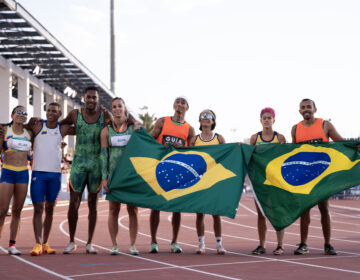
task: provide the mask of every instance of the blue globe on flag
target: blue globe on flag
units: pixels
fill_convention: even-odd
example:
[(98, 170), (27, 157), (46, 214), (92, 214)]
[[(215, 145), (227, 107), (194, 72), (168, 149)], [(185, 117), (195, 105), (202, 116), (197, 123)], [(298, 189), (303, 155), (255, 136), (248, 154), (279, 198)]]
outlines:
[(206, 172), (207, 166), (206, 162), (201, 155), (194, 154), (175, 154), (170, 156), (159, 162), (156, 168), (156, 178), (161, 188), (166, 191), (170, 191), (174, 189), (182, 189), (190, 187), (197, 183), (201, 179), (202, 175)]

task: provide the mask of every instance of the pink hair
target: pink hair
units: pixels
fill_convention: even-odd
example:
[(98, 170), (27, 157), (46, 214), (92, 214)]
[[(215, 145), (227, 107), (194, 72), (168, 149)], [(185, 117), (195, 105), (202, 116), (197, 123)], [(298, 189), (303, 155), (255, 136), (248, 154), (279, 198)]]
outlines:
[(266, 113), (270, 113), (272, 116), (274, 120), (275, 118), (275, 113), (274, 109), (271, 108), (271, 107), (267, 107), (263, 109), (262, 108), (260, 115), (261, 118), (263, 114)]

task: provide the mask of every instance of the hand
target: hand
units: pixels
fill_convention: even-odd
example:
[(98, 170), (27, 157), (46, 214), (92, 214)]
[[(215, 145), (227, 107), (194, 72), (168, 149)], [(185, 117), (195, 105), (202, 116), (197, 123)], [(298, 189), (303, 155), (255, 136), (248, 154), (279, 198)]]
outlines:
[(102, 179), (101, 184), (106, 193), (110, 193), (110, 190), (108, 188), (108, 180), (106, 179)]
[(183, 145), (181, 143), (175, 142), (172, 144), (173, 147), (177, 149), (177, 148), (181, 148)]
[(42, 121), (42, 119), (38, 117), (32, 117), (29, 121), (28, 125), (31, 127), (33, 127), (38, 124)]

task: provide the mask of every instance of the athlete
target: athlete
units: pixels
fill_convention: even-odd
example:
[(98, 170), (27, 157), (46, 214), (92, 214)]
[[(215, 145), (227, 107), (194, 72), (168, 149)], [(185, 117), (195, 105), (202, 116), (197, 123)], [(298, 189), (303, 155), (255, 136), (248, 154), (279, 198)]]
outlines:
[(24, 125), (27, 119), (27, 113), (24, 107), (19, 105), (13, 109), (11, 115), (12, 121), (1, 130), (0, 145), (0, 155), (3, 150), (4, 152), (4, 158), (0, 181), (0, 238), (1, 236), (5, 219), (9, 206), (11, 198), (13, 197), (12, 208), (12, 215), (10, 227), (10, 237), (8, 253), (12, 255), (21, 255), (21, 252), (15, 247), (17, 234), (20, 226), (20, 221), (21, 213), (27, 193), (29, 177), (28, 166), (28, 153), (32, 146), (31, 142), (32, 132), (25, 129)]
[[(180, 96), (175, 99), (173, 106), (174, 114), (171, 118), (170, 116), (159, 118), (156, 122), (154, 127), (150, 133), (158, 142), (166, 147), (172, 146), (175, 148), (179, 148), (189, 146), (189, 143), (192, 143), (195, 136), (195, 130), (190, 124), (185, 121), (185, 114), (189, 108), (188, 99), (184, 96)], [(151, 242), (150, 253), (158, 253), (158, 245), (156, 237), (157, 231), (159, 225), (160, 211), (156, 210), (151, 210), (150, 219)], [(172, 222), (173, 234), (171, 244), (171, 252), (177, 253), (181, 253), (182, 250), (177, 243), (177, 239), (180, 227), (181, 217), (181, 213), (173, 213), (172, 218)]]
[[(215, 113), (211, 110), (207, 109), (202, 111), (199, 116), (200, 128), (201, 133), (196, 136), (194, 141), (193, 146), (213, 145), (220, 144), (224, 144), (225, 140), (222, 135), (218, 134), (213, 131), (216, 125), (216, 117)], [(204, 232), (205, 234), (204, 213), (197, 213), (196, 222), (196, 227), (199, 241), (199, 245), (196, 251), (197, 254), (205, 254), (205, 239)], [(213, 219), (214, 223), (213, 225), (216, 242), (217, 253), (221, 255), (225, 255), (226, 251), (222, 245), (221, 217), (218, 215), (213, 215)]]
[(88, 218), (89, 222), (88, 231), (88, 238), (86, 248), (86, 252), (92, 254), (96, 254), (97, 250), (91, 244), (97, 220), (97, 195), (101, 187), (101, 166), (100, 153), (101, 149), (100, 144), (100, 132), (111, 120), (111, 114), (99, 106), (99, 92), (96, 87), (90, 86), (85, 89), (85, 93), (84, 100), (85, 104), (84, 108), (72, 110), (65, 119), (61, 121), (61, 124), (66, 124), (75, 125), (76, 131), (76, 143), (74, 157), (70, 174), (70, 200), (68, 213), (68, 217), (70, 241), (68, 245), (64, 250), (64, 254), (70, 254), (76, 250), (76, 245), (74, 241), (78, 217), (78, 210), (80, 205), (82, 194), (86, 185), (88, 189), (88, 203), (89, 213)]
[[(333, 124), (320, 118), (315, 118), (314, 114), (316, 113), (317, 109), (313, 100), (309, 99), (303, 99), (300, 103), (299, 111), (303, 118), (304, 119), (292, 127), (291, 135), (292, 135), (292, 143), (314, 143), (329, 142), (329, 137), (334, 141), (344, 141), (344, 138), (338, 133)], [(336, 249), (330, 244), (331, 230), (331, 224), (328, 199), (319, 203), (318, 207), (320, 211), (322, 228), (325, 241), (324, 248), (325, 255), (337, 255)], [(309, 252), (307, 245), (308, 230), (310, 223), (310, 208), (300, 219), (301, 241), (298, 248), (293, 253), (297, 255), (304, 254), (308, 254)]]
[[(30, 191), (34, 209), (33, 223), (35, 239), (36, 243), (29, 255), (36, 256), (43, 254), (54, 254), (57, 252), (49, 246), (48, 240), (51, 229), (55, 204), (57, 198), (61, 187), (61, 143), (64, 136), (75, 134), (74, 127), (65, 124), (61, 125), (58, 121), (62, 113), (60, 104), (54, 102), (49, 104), (46, 114), (47, 120), (43, 120), (36, 118), (32, 118), (27, 126), (31, 130), (34, 135), (33, 162), (32, 174)], [(45, 207), (45, 218), (43, 223), (42, 218)], [(41, 237), (43, 230), (43, 239)]]
[[(133, 119), (128, 117), (128, 113), (124, 102), (122, 98), (117, 97), (112, 100), (112, 113), (114, 117), (114, 121), (101, 130), (101, 147), (102, 179), (101, 184), (108, 194), (109, 192), (108, 183), (111, 178), (117, 163), (130, 139), (133, 130), (139, 129), (139, 126), (135, 124)], [(109, 201), (109, 207), (108, 226), (111, 239), (113, 246), (112, 250), (110, 252), (111, 255), (115, 255), (119, 254), (119, 249), (116, 241), (118, 230), (118, 218), (121, 206), (121, 203), (116, 201), (111, 201), (107, 198)], [(131, 245), (129, 250), (132, 255), (138, 255), (139, 253), (135, 246), (138, 229), (138, 207), (131, 205), (127, 205), (127, 209), (129, 216), (129, 227), (130, 241)]]
[[(262, 109), (260, 115), (260, 121), (263, 127), (262, 131), (252, 135), (250, 139), (250, 145), (257, 145), (273, 143), (286, 143), (286, 140), (284, 136), (273, 130), (273, 125), (275, 121), (275, 112), (271, 107), (267, 107)], [(265, 245), (266, 237), (266, 233), (267, 229), (266, 220), (263, 214), (258, 205), (257, 201), (255, 199), (255, 204), (257, 211), (258, 217), (257, 221), (258, 229), (259, 243), (260, 243), (258, 247), (252, 251), (252, 254), (258, 255), (266, 253)], [(274, 255), (284, 255), (283, 244), (284, 230), (280, 231), (276, 231), (277, 239), (278, 243), (277, 247), (273, 252)]]

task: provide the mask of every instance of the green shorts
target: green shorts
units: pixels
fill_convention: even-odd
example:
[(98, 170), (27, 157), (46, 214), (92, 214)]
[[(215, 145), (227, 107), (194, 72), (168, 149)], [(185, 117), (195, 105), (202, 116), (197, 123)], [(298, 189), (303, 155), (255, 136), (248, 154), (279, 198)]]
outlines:
[(75, 192), (82, 193), (87, 185), (89, 193), (98, 193), (101, 187), (101, 182), (102, 178), (101, 171), (101, 164), (100, 157), (76, 157), (75, 155), (72, 165), (70, 175), (70, 185), (71, 189)]

